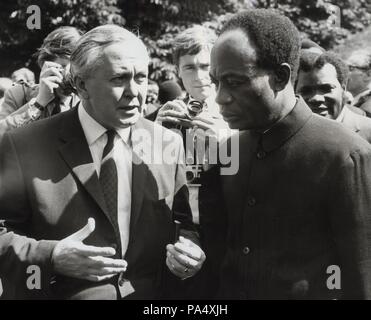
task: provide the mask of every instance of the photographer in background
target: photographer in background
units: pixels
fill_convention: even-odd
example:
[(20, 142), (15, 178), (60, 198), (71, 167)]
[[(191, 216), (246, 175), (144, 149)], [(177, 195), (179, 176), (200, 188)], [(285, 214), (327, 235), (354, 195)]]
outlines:
[(30, 85), (36, 84), (35, 83), (35, 75), (32, 71), (25, 67), (24, 67), (14, 71), (11, 76), (13, 83), (26, 83)]
[(176, 99), (165, 103), (159, 110), (155, 122), (171, 129), (177, 129), (181, 131), (186, 153), (187, 184), (189, 191), (189, 197), (194, 223), (198, 226), (202, 244), (207, 257), (204, 268), (193, 280), (195, 285), (189, 289), (191, 299), (212, 299), (217, 291), (219, 281), (218, 277), (220, 264), (224, 251), (225, 236), (224, 231), (226, 223), (222, 199), (219, 169), (213, 164), (209, 156), (218, 152), (214, 148), (230, 131), (228, 126), (220, 114), (219, 106), (215, 101), (216, 92), (209, 75), (211, 49), (216, 39), (215, 33), (211, 30), (201, 26), (194, 26), (183, 31), (176, 37), (173, 44), (173, 61), (178, 70), (178, 75), (187, 94), (186, 99)]
[(73, 27), (61, 27), (51, 32), (45, 39), (41, 47), (36, 54), (39, 65), (41, 69), (39, 84), (34, 85), (24, 82), (17, 84), (11, 88), (5, 93), (4, 100), (0, 107), (0, 138), (6, 132), (15, 128), (23, 126), (31, 122), (39, 120), (70, 109), (75, 106), (79, 100), (77, 95), (73, 94), (73, 89), (69, 78), (70, 55), (81, 35), (80, 31)]

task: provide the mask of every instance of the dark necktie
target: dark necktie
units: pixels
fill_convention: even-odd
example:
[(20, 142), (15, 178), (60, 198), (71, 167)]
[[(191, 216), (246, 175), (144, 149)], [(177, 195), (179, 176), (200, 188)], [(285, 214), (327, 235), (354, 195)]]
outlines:
[(114, 140), (116, 133), (113, 129), (106, 132), (107, 136), (107, 143), (104, 149), (103, 153), (101, 166), (99, 179), (109, 214), (112, 219), (112, 221), (115, 225), (115, 227), (118, 226), (117, 215), (117, 202), (118, 198), (117, 194), (118, 184), (117, 169), (116, 164), (113, 157), (113, 152)]
[(56, 97), (53, 102), (54, 104), (53, 108), (51, 112), (51, 116), (55, 115), (61, 112), (61, 101), (59, 97)]

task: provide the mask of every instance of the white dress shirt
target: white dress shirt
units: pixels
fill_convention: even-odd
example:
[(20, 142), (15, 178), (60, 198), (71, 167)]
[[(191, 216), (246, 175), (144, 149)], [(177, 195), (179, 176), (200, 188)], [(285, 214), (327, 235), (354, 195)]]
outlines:
[[(129, 233), (131, 209), (132, 169), (132, 147), (130, 141), (130, 127), (122, 129), (116, 129), (117, 135), (115, 136), (113, 150), (113, 156), (117, 167), (118, 181), (118, 202), (117, 206), (118, 212), (118, 220), (122, 249), (122, 256), (124, 256), (126, 252), (129, 239)], [(98, 177), (99, 178), (102, 159), (103, 151), (107, 141), (106, 129), (90, 116), (81, 104), (78, 107), (78, 116), (88, 144), (93, 160)]]

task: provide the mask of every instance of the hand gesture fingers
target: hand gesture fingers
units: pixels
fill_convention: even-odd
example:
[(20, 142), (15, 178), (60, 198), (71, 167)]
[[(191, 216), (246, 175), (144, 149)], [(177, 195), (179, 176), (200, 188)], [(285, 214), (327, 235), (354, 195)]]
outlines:
[(170, 247), (169, 249), (168, 247), (168, 255), (170, 255), (171, 259), (177, 261), (183, 268), (187, 267), (189, 268), (193, 268), (197, 267), (198, 263), (199, 262), (189, 256), (179, 252), (174, 247)]
[(195, 260), (201, 260), (205, 255), (202, 249), (191, 241), (181, 236), (180, 238), (179, 236), (179, 240), (174, 246), (175, 250), (182, 254), (184, 254), (190, 257)]
[(175, 275), (182, 279), (188, 277), (188, 269), (186, 268), (181, 268), (177, 262), (172, 260), (170, 257), (167, 257), (166, 262), (166, 264), (170, 271)]
[(127, 268), (127, 263), (125, 260), (121, 259), (115, 259), (99, 256), (95, 257), (90, 257), (90, 261), (91, 261), (97, 265), (97, 266), (107, 268)]
[(92, 275), (90, 274), (83, 278), (83, 279), (94, 282), (99, 282), (110, 279), (118, 274), (114, 273), (113, 274), (103, 275), (105, 276), (99, 275)]
[(86, 239), (95, 229), (95, 220), (90, 218), (85, 226), (73, 234), (58, 242), (52, 254), (52, 262), (55, 272), (68, 276), (81, 279), (86, 279), (92, 281), (101, 281), (121, 272), (125, 272), (127, 267), (127, 262), (121, 259), (113, 259), (107, 257), (115, 254), (115, 249), (110, 247), (98, 247), (85, 245), (82, 241)]
[(66, 238), (67, 239), (73, 240), (76, 241), (82, 241), (86, 239), (95, 229), (95, 219), (91, 218), (89, 218), (87, 224), (82, 228), (76, 232)]

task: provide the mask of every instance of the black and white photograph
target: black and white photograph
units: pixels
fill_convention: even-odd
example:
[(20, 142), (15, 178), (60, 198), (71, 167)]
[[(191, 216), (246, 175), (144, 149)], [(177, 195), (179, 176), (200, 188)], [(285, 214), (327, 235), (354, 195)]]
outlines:
[(8, 300), (136, 300), (138, 319), (199, 318), (237, 319), (235, 302), (259, 300), (371, 300), (371, 0), (54, 0), (0, 0), (0, 306)]

